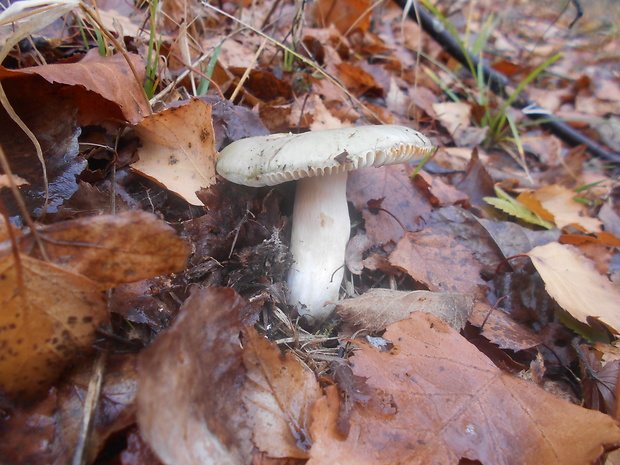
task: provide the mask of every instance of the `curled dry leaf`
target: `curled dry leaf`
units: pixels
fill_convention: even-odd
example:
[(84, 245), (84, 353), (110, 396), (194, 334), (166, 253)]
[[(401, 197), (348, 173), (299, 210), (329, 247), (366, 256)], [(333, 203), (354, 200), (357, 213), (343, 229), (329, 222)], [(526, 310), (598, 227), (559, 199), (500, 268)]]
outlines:
[(143, 59), (139, 55), (128, 53), (129, 58), (138, 74), (139, 82), (135, 78), (122, 54), (107, 57), (101, 56), (96, 48), (88, 52), (78, 63), (58, 63), (14, 70), (0, 68), (0, 79), (15, 78), (26, 75), (38, 75), (50, 83), (63, 84), (67, 86), (63, 91), (63, 98), (70, 100), (78, 109), (78, 119), (81, 126), (96, 124), (105, 120), (124, 120), (133, 124), (138, 123), (150, 112), (141, 87), (145, 74), (145, 67)]
[(410, 292), (385, 289), (371, 289), (358, 298), (342, 300), (337, 302), (337, 311), (348, 322), (373, 332), (383, 330), (387, 326), (398, 321), (409, 318), (412, 312), (423, 312), (432, 314), (449, 324), (458, 331), (462, 330), (472, 310), (473, 302), (473, 297), (469, 295), (448, 293), (436, 293), (428, 291), (416, 291)]
[[(43, 237), (47, 254), (50, 260), (65, 269), (85, 276), (101, 284), (102, 290), (118, 285), (170, 273), (184, 269), (188, 254), (188, 247), (172, 228), (152, 214), (139, 211), (131, 211), (115, 215), (103, 215), (62, 222), (41, 229), (37, 232)], [(31, 235), (20, 237), (21, 250), (38, 250), (33, 245), (33, 239)]]
[(331, 463), (365, 465), (427, 464), (431, 463), (456, 464), (462, 458), (487, 464), (578, 465), (594, 462), (606, 449), (613, 448), (620, 440), (620, 428), (611, 417), (561, 400), (532, 384), (504, 373), (472, 345), (446, 324), (429, 314), (415, 312), (411, 318), (390, 326), (384, 337), (394, 342), (394, 348), (388, 352), (382, 352), (362, 343), (351, 361), (354, 375), (366, 378), (369, 386), (391, 396), (397, 413), (388, 417), (375, 415), (361, 404), (349, 416), (349, 434), (343, 441), (337, 429), (338, 395), (330, 388), (327, 397), (317, 401), (313, 410), (312, 438), (314, 442), (308, 465)]
[(272, 457), (308, 458), (310, 421), (310, 410), (316, 400), (322, 396), (322, 391), (313, 372), (299, 361), (290, 353), (282, 354), (279, 348), (250, 328), (245, 334), (243, 358), (247, 372), (243, 396), (248, 415), (248, 421), (253, 430), (253, 441), (257, 448)]
[(145, 119), (135, 129), (143, 143), (138, 152), (140, 160), (132, 165), (133, 169), (163, 185), (183, 198), (192, 205), (203, 205), (196, 195), (196, 192), (215, 183), (215, 165), (217, 160), (211, 106), (199, 99), (194, 99), (185, 105), (164, 110)]
[(84, 277), (62, 269), (52, 264), (21, 255), (19, 264), (9, 247), (5, 247), (0, 260), (0, 385), (4, 391), (12, 396), (31, 396), (46, 388), (78, 353), (89, 348), (94, 338), (94, 330), (109, 317), (99, 288), (96, 283)]
[(233, 290), (221, 288), (194, 289), (190, 297), (184, 304), (172, 326), (141, 354), (138, 399), (138, 422), (144, 436), (163, 462), (169, 465), (244, 465), (249, 463), (251, 442), (242, 400), (242, 385), (245, 378), (239, 336), (241, 329), (240, 314), (245, 302)]
[(610, 280), (596, 271), (593, 263), (579, 253), (577, 249), (570, 246), (557, 243), (551, 243), (546, 245), (534, 248), (528, 254), (544, 282), (547, 292), (558, 304), (575, 318), (584, 323), (588, 323), (588, 318), (596, 318), (613, 329), (616, 333), (620, 331), (620, 314), (617, 309), (620, 301), (620, 291), (614, 287)]
[[(176, 236), (173, 229), (151, 214), (140, 212), (130, 212), (119, 215), (104, 215), (59, 223), (39, 229), (50, 263), (39, 259), (32, 234), (18, 236), (18, 246), (21, 250), (19, 263), (15, 263), (15, 255), (8, 240), (0, 245), (0, 351), (0, 383), (6, 392), (13, 395), (32, 395), (46, 387), (56, 379), (63, 367), (69, 364), (79, 352), (88, 350), (94, 338), (95, 329), (109, 317), (100, 291), (119, 284), (156, 276), (183, 269), (188, 253), (186, 243)], [(24, 255), (26, 251), (31, 251), (31, 256)]]

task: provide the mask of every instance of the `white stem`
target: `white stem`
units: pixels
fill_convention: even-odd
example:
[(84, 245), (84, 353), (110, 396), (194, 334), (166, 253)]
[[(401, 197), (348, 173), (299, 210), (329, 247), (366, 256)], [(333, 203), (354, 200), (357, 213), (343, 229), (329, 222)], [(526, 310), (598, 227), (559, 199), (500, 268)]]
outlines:
[(307, 315), (312, 318), (311, 323), (316, 323), (328, 317), (334, 309), (334, 305), (324, 305), (326, 301), (338, 301), (339, 292), (344, 273), (344, 264), (345, 250), (350, 234), (350, 222), (346, 197), (347, 172), (298, 180), (294, 207), (291, 243), (291, 250), (293, 257), (293, 264), (289, 272), (288, 281), (290, 292), (289, 303), (297, 307), (300, 315)]

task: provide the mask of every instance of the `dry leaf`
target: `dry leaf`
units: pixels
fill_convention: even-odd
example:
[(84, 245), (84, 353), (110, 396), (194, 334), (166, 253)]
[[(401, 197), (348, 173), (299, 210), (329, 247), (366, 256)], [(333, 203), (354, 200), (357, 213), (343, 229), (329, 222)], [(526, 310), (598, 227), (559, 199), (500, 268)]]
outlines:
[[(572, 191), (559, 185), (555, 185), (546, 186), (533, 192), (520, 194), (517, 200), (525, 205), (544, 219), (553, 221), (559, 229), (572, 225), (577, 226), (588, 232), (597, 232), (601, 231), (601, 222), (597, 219), (588, 216), (585, 210), (585, 206), (575, 201), (574, 198), (577, 195)], [(539, 201), (539, 207), (535, 202)]]
[(250, 431), (247, 427), (241, 392), (244, 379), (239, 333), (241, 329), (240, 313), (245, 303), (232, 289), (214, 288), (201, 289), (195, 288), (172, 325), (141, 356), (138, 401), (138, 421), (144, 437), (162, 460), (169, 465), (246, 465), (249, 461), (251, 446)]
[(322, 396), (322, 391), (312, 371), (301, 363), (290, 353), (282, 354), (279, 348), (260, 335), (253, 329), (249, 329), (245, 334), (243, 358), (247, 373), (243, 396), (248, 415), (248, 422), (253, 430), (253, 440), (257, 448), (272, 457), (308, 458), (310, 419), (310, 410), (316, 400)]
[(575, 248), (557, 243), (551, 243), (533, 249), (528, 254), (544, 282), (547, 292), (563, 308), (579, 321), (588, 323), (588, 318), (596, 318), (610, 327), (616, 332), (620, 331), (620, 314), (618, 310), (620, 299), (620, 291), (614, 287), (610, 280), (596, 271), (592, 262), (578, 253)]
[(437, 292), (458, 292), (475, 295), (479, 293), (483, 283), (480, 277), (481, 265), (473, 256), (471, 251), (459, 243), (451, 236), (442, 230), (431, 228), (427, 228), (419, 232), (408, 232), (398, 243), (395, 251), (390, 255), (389, 259), (392, 264), (406, 271), (412, 278), (428, 287), (429, 290)]
[(179, 195), (192, 205), (203, 205), (196, 195), (196, 192), (215, 183), (215, 165), (217, 158), (210, 106), (200, 99), (194, 99), (185, 105), (169, 108), (147, 118), (134, 128), (142, 140), (142, 146), (138, 151), (140, 160), (132, 165), (133, 169), (158, 182)]
[(432, 314), (446, 322), (458, 331), (462, 330), (472, 310), (473, 298), (469, 295), (445, 293), (437, 293), (426, 291), (416, 291), (410, 292), (385, 289), (371, 289), (359, 297), (343, 300), (337, 302), (337, 311), (348, 322), (373, 332), (383, 330), (387, 326), (398, 321), (409, 318), (412, 312), (423, 312)]
[(0, 262), (0, 384), (3, 390), (13, 396), (30, 396), (46, 388), (52, 382), (80, 351), (88, 350), (94, 339), (95, 329), (108, 318), (108, 313), (98, 286), (89, 279), (62, 269), (54, 265), (21, 255), (18, 265), (9, 247), (5, 244)]
[(150, 113), (141, 87), (145, 68), (143, 58), (134, 54), (127, 54), (138, 74), (138, 83), (122, 54), (106, 57), (99, 55), (98, 48), (93, 48), (77, 63), (59, 63), (15, 70), (0, 69), (0, 79), (15, 78), (26, 75), (37, 75), (52, 83), (65, 84), (63, 98), (71, 101), (79, 110), (78, 119), (81, 126), (95, 124), (105, 120), (125, 120), (133, 124), (137, 123)]
[[(140, 211), (132, 211), (114, 215), (102, 215), (57, 223), (38, 230), (43, 237), (47, 254), (50, 260), (65, 269), (85, 276), (101, 284), (103, 290), (120, 284), (138, 281), (143, 279), (167, 274), (184, 269), (188, 254), (188, 247), (172, 228), (152, 214)], [(38, 250), (32, 245), (33, 239), (31, 234), (20, 238), (21, 250)]]
[(532, 384), (504, 373), (472, 345), (442, 321), (426, 313), (414, 313), (411, 318), (390, 326), (384, 337), (394, 342), (394, 348), (388, 352), (382, 352), (362, 343), (351, 361), (354, 375), (366, 378), (369, 386), (392, 396), (396, 411), (393, 416), (377, 415), (360, 404), (349, 415), (350, 430), (345, 441), (338, 435), (337, 424), (338, 401), (333, 389), (328, 390), (328, 397), (317, 401), (313, 413), (312, 437), (314, 441), (308, 465), (335, 463), (340, 465), (457, 464), (462, 458), (487, 464), (580, 465), (593, 462), (607, 449), (620, 442), (620, 428), (611, 417), (573, 405), (550, 394)]

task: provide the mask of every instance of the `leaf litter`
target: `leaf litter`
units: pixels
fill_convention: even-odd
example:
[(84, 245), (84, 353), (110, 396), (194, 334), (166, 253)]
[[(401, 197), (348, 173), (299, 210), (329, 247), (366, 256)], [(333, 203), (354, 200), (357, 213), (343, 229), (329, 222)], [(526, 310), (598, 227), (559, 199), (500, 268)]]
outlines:
[[(39, 218), (36, 232), (22, 227), (29, 222), (6, 187), (1, 196), (15, 227), (2, 233), (3, 298), (0, 329), (1, 432), (20, 447), (3, 446), (14, 463), (228, 463), (461, 463), (590, 463), (620, 444), (616, 421), (617, 361), (612, 357), (617, 329), (617, 185), (612, 169), (591, 159), (583, 148), (570, 148), (538, 128), (522, 126), (524, 116), (507, 109), (520, 134), (494, 133), (481, 122), (501, 105), (478, 80), (471, 78), (393, 4), (330, 0), (308, 5), (268, 1), (221, 4), (231, 23), (212, 5), (165, 3), (163, 13), (99, 1), (100, 18), (117, 36), (102, 34), (97, 19), (77, 2), (56, 2), (47, 12), (36, 6), (19, 20), (27, 27), (17, 36), (6, 26), (1, 35), (15, 43), (44, 25), (60, 37), (31, 38), (6, 53), (0, 78), (14, 108), (42, 145), (42, 158), (6, 112), (0, 115), (1, 142), (14, 174), (1, 179), (19, 181), (29, 212)], [(287, 242), (294, 187), (289, 185), (253, 190), (221, 182), (214, 170), (218, 150), (234, 140), (252, 135), (387, 122), (419, 128), (441, 148), (414, 180), (412, 165), (366, 170), (350, 175), (347, 194), (354, 226), (346, 260), (352, 275), (344, 283), (337, 317), (314, 334), (297, 323), (295, 312), (286, 305)], [(618, 82), (606, 61), (618, 42), (588, 4), (588, 24), (568, 33), (569, 20), (554, 9), (555, 1), (537, 8), (512, 2), (497, 12), (498, 23), (486, 22), (466, 6), (449, 17), (455, 27), (494, 39), (485, 44), (500, 56), (493, 65), (520, 83), (534, 68), (568, 44), (571, 50), (525, 90), (558, 115), (605, 116), (616, 112)], [(571, 124), (613, 148), (607, 121), (578, 120)], [(103, 379), (99, 407), (91, 414), (80, 408), (98, 377)], [(140, 83), (147, 62), (157, 70), (146, 78), (155, 85), (152, 116)], [(40, 159), (45, 158), (50, 196), (45, 200)], [(502, 191), (500, 206), (511, 218), (483, 201)], [(512, 18), (527, 18), (532, 33), (525, 37)], [(89, 437), (80, 431), (81, 415), (96, 426)], [(77, 14), (66, 23), (52, 22), (71, 9)], [(85, 440), (87, 449), (82, 458), (72, 455)], [(282, 42), (288, 49), (273, 44), (258, 32)], [(36, 433), (36, 444), (18, 439)], [(498, 7), (483, 2), (484, 15)], [(585, 27), (593, 27), (601, 34), (589, 37)], [(101, 361), (106, 371), (90, 373)], [(455, 331), (430, 313), (451, 322)]]

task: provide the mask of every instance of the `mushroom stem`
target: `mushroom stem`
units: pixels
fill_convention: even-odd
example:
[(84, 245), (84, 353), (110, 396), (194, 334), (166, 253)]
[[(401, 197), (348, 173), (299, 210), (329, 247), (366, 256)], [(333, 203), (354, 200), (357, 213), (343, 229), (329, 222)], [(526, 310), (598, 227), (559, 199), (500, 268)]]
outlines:
[(344, 274), (345, 249), (350, 235), (350, 222), (346, 194), (347, 172), (302, 179), (298, 180), (292, 221), (291, 250), (293, 257), (293, 264), (289, 272), (288, 281), (290, 292), (289, 303), (297, 307), (300, 314), (311, 318), (310, 324), (319, 323), (330, 315), (335, 306), (324, 302), (338, 300), (340, 287)]

